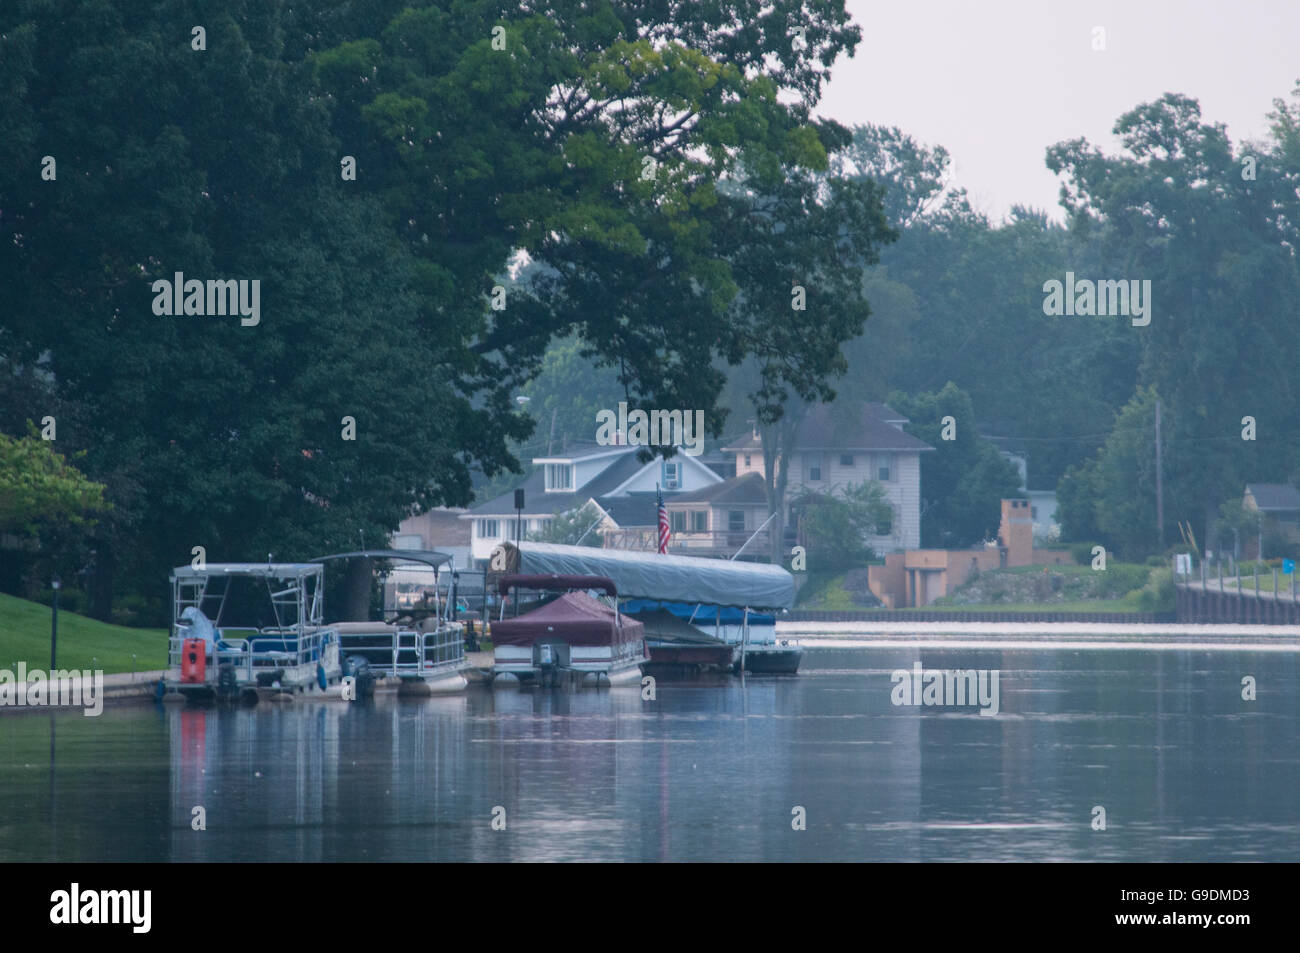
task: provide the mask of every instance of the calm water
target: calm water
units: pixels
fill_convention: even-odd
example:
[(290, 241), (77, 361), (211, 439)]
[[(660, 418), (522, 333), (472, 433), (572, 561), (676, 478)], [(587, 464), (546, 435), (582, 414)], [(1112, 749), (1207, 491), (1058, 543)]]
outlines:
[[(809, 649), (799, 677), (658, 683), (658, 699), (644, 702), (637, 687), (563, 692), (473, 689), (459, 697), (223, 710), (108, 709), (101, 718), (42, 714), (0, 718), (0, 861), (13, 860), (945, 860), (1295, 860), (1300, 854), (1300, 677), (1294, 653)], [(893, 707), (890, 672), (919, 660), (928, 668), (1000, 669), (1002, 714), (992, 719), (969, 709)], [(1258, 679), (1258, 701), (1241, 701), (1242, 676)], [(1107, 831), (1090, 829), (1094, 805), (1107, 809)], [(205, 807), (207, 831), (190, 830), (193, 806)], [(806, 831), (791, 829), (795, 806), (806, 809)], [(495, 807), (505, 808), (506, 831), (491, 827)]]

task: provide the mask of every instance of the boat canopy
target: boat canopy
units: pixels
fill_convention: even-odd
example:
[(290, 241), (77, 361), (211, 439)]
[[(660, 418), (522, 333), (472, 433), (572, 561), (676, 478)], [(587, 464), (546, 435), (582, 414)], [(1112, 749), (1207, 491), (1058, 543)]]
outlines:
[(610, 596), (618, 596), (616, 584), (606, 576), (557, 575), (553, 574), (539, 575), (528, 575), (506, 574), (499, 579), (498, 586), (500, 594), (504, 596), (513, 588), (520, 588), (534, 590), (550, 590), (554, 591), (600, 589)]
[(785, 609), (794, 603), (794, 581), (792, 575), (781, 567), (769, 564), (534, 542), (511, 543), (502, 543), (505, 554), (505, 570), (511, 574), (603, 576), (612, 581), (621, 597), (717, 606), (759, 609)]
[(583, 592), (568, 592), (546, 605), (518, 617), (492, 622), (491, 635), (494, 645), (532, 645), (537, 640), (561, 640), (571, 645), (616, 645), (644, 640), (645, 628), (641, 622), (623, 617)]
[(178, 567), (172, 570), (172, 578), (177, 579), (196, 579), (217, 576), (239, 576), (280, 579), (295, 579), (317, 576), (323, 567), (310, 563), (207, 563), (203, 569), (197, 569), (190, 565)]
[(437, 568), (452, 563), (452, 555), (435, 551), (411, 550), (363, 550), (352, 552), (333, 554), (312, 558), (311, 563), (323, 563), (335, 560), (358, 558), (367, 558), (377, 560), (392, 560), (416, 562)]

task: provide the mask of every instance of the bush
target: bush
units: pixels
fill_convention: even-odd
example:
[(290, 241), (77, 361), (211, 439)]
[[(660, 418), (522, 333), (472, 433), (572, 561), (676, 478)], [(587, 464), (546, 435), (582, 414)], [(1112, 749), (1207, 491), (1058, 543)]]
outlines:
[(1120, 598), (1145, 586), (1156, 571), (1144, 565), (1123, 563), (1107, 563), (1107, 570), (1095, 573), (1099, 578), (1098, 593), (1101, 598)]
[(1163, 612), (1172, 611), (1175, 606), (1175, 589), (1172, 568), (1161, 568), (1151, 572), (1149, 582), (1138, 591), (1137, 600), (1139, 611), (1152, 612)]
[[(1092, 551), (1099, 543), (1088, 541), (1090, 542), (1080, 542), (1071, 544), (1069, 548), (1072, 557), (1077, 564), (1082, 565), (1091, 565), (1093, 557)], [(1108, 553), (1108, 558), (1113, 554)]]
[(1167, 557), (1160, 555), (1152, 555), (1147, 558), (1145, 564), (1151, 567), (1163, 567), (1169, 565), (1169, 561)]

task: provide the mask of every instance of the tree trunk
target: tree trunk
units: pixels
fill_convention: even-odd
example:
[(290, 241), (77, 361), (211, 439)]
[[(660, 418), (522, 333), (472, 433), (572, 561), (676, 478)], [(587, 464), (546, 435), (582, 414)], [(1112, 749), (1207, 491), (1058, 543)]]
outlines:
[(369, 621), (370, 613), (370, 601), (373, 576), (372, 560), (368, 558), (349, 559), (343, 585), (343, 618), (339, 621)]

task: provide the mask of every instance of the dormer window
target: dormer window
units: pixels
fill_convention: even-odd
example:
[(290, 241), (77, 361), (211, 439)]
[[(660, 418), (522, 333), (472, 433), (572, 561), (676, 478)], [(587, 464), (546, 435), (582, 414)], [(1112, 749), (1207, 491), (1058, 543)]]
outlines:
[(571, 492), (573, 488), (573, 464), (551, 464), (547, 463), (545, 467), (545, 492)]
[(680, 489), (681, 485), (681, 466), (680, 462), (666, 461), (663, 464), (663, 484), (665, 489)]

